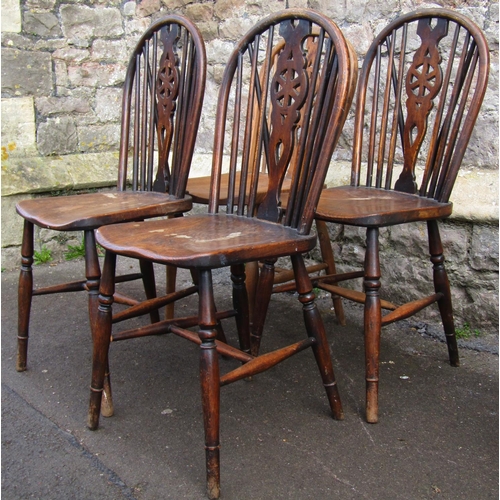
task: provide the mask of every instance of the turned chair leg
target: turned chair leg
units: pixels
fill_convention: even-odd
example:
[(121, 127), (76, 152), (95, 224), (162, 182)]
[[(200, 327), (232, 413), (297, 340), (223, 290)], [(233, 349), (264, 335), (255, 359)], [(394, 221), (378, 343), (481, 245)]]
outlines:
[(451, 366), (460, 366), (458, 349), (455, 332), (450, 286), (444, 264), (443, 250), (437, 221), (433, 220), (427, 222), (429, 239), (429, 250), (433, 267), (433, 276), (434, 286), (436, 293), (442, 293), (443, 297), (438, 302), (438, 304), (442, 320), (448, 348), (449, 358)]
[[(146, 260), (140, 259), (139, 261), (146, 298), (149, 300), (157, 297), (156, 290), (155, 276), (152, 262)], [(150, 317), (151, 323), (156, 323), (160, 321), (160, 317), (158, 309), (157, 309), (150, 312)], [(175, 281), (174, 286), (175, 288)]]
[(240, 348), (243, 352), (250, 353), (250, 348), (249, 299), (245, 282), (246, 274), (244, 265), (231, 266), (231, 279), (233, 283), (233, 306), (237, 313), (236, 318), (237, 330), (239, 338)]
[(16, 368), (19, 372), (27, 370), (27, 355), (28, 345), (30, 316), (33, 293), (33, 276), (32, 269), (34, 249), (34, 224), (26, 220), (24, 222), (23, 238), (21, 252), (21, 267), (18, 288), (18, 346)]
[[(90, 326), (92, 334), (92, 339), (94, 339), (94, 331), (97, 318), (97, 314), (99, 303), (99, 287), (101, 276), (100, 266), (99, 263), (94, 230), (88, 230), (84, 232), (85, 258), (86, 286), (88, 293), (88, 302)], [(110, 367), (106, 366), (102, 397), (101, 411), (104, 417), (111, 417), (114, 413), (109, 368)]]
[(101, 406), (105, 398), (103, 398), (103, 392), (105, 384), (105, 377), (108, 370), (108, 355), (112, 324), (112, 307), (115, 284), (114, 283), (115, 277), (116, 255), (111, 252), (107, 251), (104, 265), (99, 297), (98, 296), (99, 305), (97, 309), (93, 331), (93, 350), (92, 373), (90, 392), (90, 399), (88, 419), (88, 427), (92, 430), (98, 429)]
[(253, 321), (254, 310), (256, 297), (257, 287), (259, 276), (259, 265), (258, 261), (252, 261), (245, 264), (246, 285), (248, 298), (250, 323), (254, 322)]
[[(320, 250), (323, 262), (327, 264), (326, 275), (336, 274), (336, 269), (332, 246), (326, 221), (316, 220), (316, 224), (318, 239), (320, 247)], [(341, 297), (335, 294), (331, 294), (335, 315), (340, 325), (345, 326), (346, 324), (345, 315)]]
[(306, 269), (305, 264), (301, 255), (293, 255), (292, 261), (299, 300), (302, 304), (304, 320), (308, 336), (315, 338), (316, 342), (312, 346), (314, 354), (323, 382), (333, 416), (337, 420), (344, 420), (344, 415), (338, 388), (335, 377), (324, 326), (321, 316), (317, 307), (311, 281)]
[(207, 494), (209, 499), (218, 499), (220, 494), (220, 453), (219, 430), (220, 408), (220, 389), (219, 358), (216, 348), (215, 340), (217, 336), (217, 325), (215, 305), (213, 295), (212, 275), (210, 270), (201, 270), (199, 277), (199, 294), (200, 298), (199, 307), (199, 336), (201, 341), (200, 350), (200, 377), (203, 413), (204, 417), (205, 439), (207, 486)]
[(370, 423), (376, 423), (378, 420), (378, 395), (379, 373), (379, 362), (381, 327), (381, 305), (379, 291), (381, 285), (380, 280), (379, 243), (378, 239), (379, 233), (379, 228), (367, 228), (367, 245), (365, 259), (365, 269), (364, 286), (366, 297), (364, 308), (365, 361), (366, 371), (366, 420)]
[[(176, 291), (177, 267), (169, 265), (166, 265), (166, 293), (167, 295)], [(165, 305), (165, 318), (166, 320), (174, 318), (175, 308), (175, 302)]]
[(274, 280), (274, 274), (275, 270), (274, 265), (276, 259), (271, 260), (266, 260), (260, 272), (258, 284), (259, 293), (256, 295), (251, 326), (250, 338), (251, 344), (251, 354), (254, 356), (258, 356), (266, 315), (271, 298)]

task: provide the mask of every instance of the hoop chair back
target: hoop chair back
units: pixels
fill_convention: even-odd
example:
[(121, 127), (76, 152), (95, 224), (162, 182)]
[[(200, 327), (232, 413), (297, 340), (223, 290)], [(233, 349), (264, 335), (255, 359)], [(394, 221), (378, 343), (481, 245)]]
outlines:
[(480, 29), (471, 21), (457, 12), (440, 9), (429, 9), (401, 16), (387, 26), (374, 41), (365, 57), (359, 80), (355, 124), (355, 133), (351, 184), (394, 190), (420, 195), (444, 203), (448, 201), (471, 135), (486, 89), (489, 67), (489, 53), (486, 41)]
[[(124, 191), (129, 180), (133, 190), (168, 193), (177, 197), (184, 197), (200, 118), (205, 87), (206, 55), (203, 40), (197, 27), (185, 17), (170, 15), (151, 25), (138, 42), (128, 64), (123, 94), (118, 189)], [(132, 151), (131, 168), (129, 168), (130, 150)]]
[[(349, 88), (351, 63), (345, 41), (338, 27), (313, 11), (289, 9), (258, 24), (237, 44), (226, 67), (219, 96), (215, 130), (214, 154), (209, 205), (209, 213), (218, 213), (221, 199), (227, 199), (225, 209), (228, 214), (259, 218), (296, 228), (300, 234), (307, 234), (311, 226), (315, 209), (326, 174), (330, 158), (339, 135), (344, 116), (345, 96)], [(259, 176), (264, 170), (269, 176), (268, 188), (263, 200), (258, 205), (256, 198)], [(291, 175), (291, 186), (286, 211), (282, 210), (280, 200), (282, 183), (287, 174)], [(220, 193), (220, 181), (224, 168), (224, 153), (229, 155), (229, 180), (226, 193)], [(279, 53), (273, 57), (273, 47), (280, 45)], [(241, 182), (236, 183), (237, 172)]]

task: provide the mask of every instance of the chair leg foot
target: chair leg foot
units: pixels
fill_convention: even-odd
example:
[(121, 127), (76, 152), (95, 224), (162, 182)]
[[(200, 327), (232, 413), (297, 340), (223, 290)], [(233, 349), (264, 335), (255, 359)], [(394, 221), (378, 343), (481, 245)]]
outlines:
[(102, 395), (102, 391), (91, 388), (89, 408), (88, 414), (87, 425), (90, 430), (97, 430), (99, 423), (99, 416), (100, 412)]
[(206, 449), (207, 482), (207, 497), (211, 500), (218, 499), (220, 495), (220, 451), (218, 447), (214, 449)]
[(106, 418), (110, 417), (114, 415), (114, 407), (113, 403), (111, 385), (110, 380), (110, 376), (109, 372), (105, 375), (102, 394), (101, 407), (101, 415)]
[(369, 423), (378, 423), (378, 382), (368, 381), (366, 383), (366, 421)]
[(16, 371), (21, 372), (26, 371), (27, 367), (27, 359), (28, 341), (28, 337), (18, 337), (18, 347), (16, 363)]

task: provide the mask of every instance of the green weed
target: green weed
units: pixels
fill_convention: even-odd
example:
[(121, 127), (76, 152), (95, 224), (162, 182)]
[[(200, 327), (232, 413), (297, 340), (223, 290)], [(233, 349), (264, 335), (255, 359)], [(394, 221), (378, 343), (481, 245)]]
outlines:
[(76, 246), (68, 245), (68, 249), (65, 253), (64, 251), (64, 256), (66, 260), (72, 260), (80, 258), (85, 256), (85, 246), (83, 241), (80, 245), (74, 245)]
[(482, 334), (481, 333), (478, 329), (472, 329), (469, 324), (467, 322), (462, 325), (464, 326), (455, 329), (455, 334), (457, 339), (469, 339), (471, 336), (478, 337)]
[(44, 246), (43, 245), (40, 251), (41, 252), (35, 251), (34, 254), (34, 264), (37, 265), (47, 263), (51, 261), (52, 261), (52, 257), (51, 252), (49, 249)]

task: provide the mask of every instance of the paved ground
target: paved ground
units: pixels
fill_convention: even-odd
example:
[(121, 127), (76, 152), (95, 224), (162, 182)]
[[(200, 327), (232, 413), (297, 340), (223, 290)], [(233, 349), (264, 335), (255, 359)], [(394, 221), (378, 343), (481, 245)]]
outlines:
[[(348, 328), (336, 326), (328, 297), (319, 301), (324, 316), (346, 416), (342, 423), (331, 420), (313, 357), (308, 350), (250, 382), (242, 381), (222, 389), (221, 418), (222, 498), (228, 500), (321, 499), (399, 499), (477, 500), (498, 498), (498, 354), (461, 348), (461, 368), (449, 367), (445, 344), (425, 336), (405, 323), (385, 328), (382, 343), (380, 422), (375, 426), (363, 422), (364, 402), (362, 312), (358, 306), (347, 307)], [(15, 359), (17, 272), (3, 272), (2, 283), (2, 499), (139, 499), (204, 499), (204, 461), (202, 421), (197, 372), (197, 348), (173, 336), (132, 340), (111, 345), (111, 364), (116, 416), (104, 420), (96, 433), (85, 428), (90, 378), (91, 348), (84, 293), (35, 298), (32, 316), (28, 372), (15, 372)], [(299, 304), (291, 294), (273, 298), (264, 344), (266, 350), (303, 334)], [(36, 281), (46, 284), (63, 276), (75, 280), (81, 276), (82, 262), (36, 267)], [(219, 273), (216, 278), (220, 307), (231, 299), (227, 276)], [(226, 329), (232, 339), (233, 326), (231, 322)], [(183, 307), (183, 312), (193, 306), (192, 301)]]

